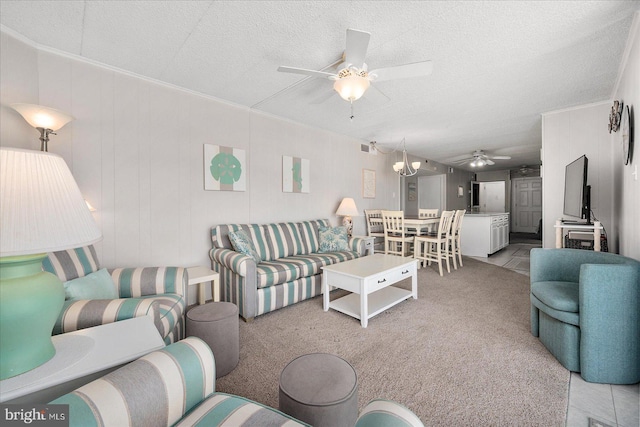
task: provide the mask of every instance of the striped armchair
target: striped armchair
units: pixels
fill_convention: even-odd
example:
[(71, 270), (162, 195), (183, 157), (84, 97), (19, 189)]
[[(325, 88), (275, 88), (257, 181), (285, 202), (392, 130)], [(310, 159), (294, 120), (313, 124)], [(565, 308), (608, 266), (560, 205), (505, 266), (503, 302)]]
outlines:
[[(137, 426), (184, 426), (231, 427), (254, 426), (269, 427), (284, 426), (291, 427), (308, 425), (274, 409), (242, 397), (224, 393), (215, 392), (215, 360), (209, 346), (197, 337), (190, 337), (149, 354), (49, 403), (69, 405), (69, 427), (92, 426), (118, 427)], [(374, 400), (363, 409), (354, 427), (381, 427), (385, 426), (408, 427), (423, 427), (422, 423), (415, 414), (408, 409), (392, 401)]]
[[(223, 300), (236, 304), (243, 319), (250, 320), (255, 317), (321, 294), (322, 267), (363, 256), (366, 252), (364, 239), (353, 237), (349, 240), (349, 250), (319, 253), (319, 228), (331, 226), (327, 219), (292, 223), (250, 224), (231, 224), (219, 225), (211, 229), (213, 246), (210, 252), (213, 270), (219, 273)], [(234, 250), (229, 238), (229, 233), (238, 230), (243, 230), (252, 241), (260, 258), (258, 263), (251, 257)]]
[[(151, 316), (159, 332), (167, 345), (184, 338), (185, 293), (188, 280), (186, 269), (178, 267), (146, 267), (144, 268), (117, 268), (108, 270), (115, 284), (120, 298), (109, 300), (103, 299), (66, 301), (53, 329), (54, 335), (146, 315)], [(43, 263), (44, 270), (54, 274), (64, 282), (98, 271), (101, 267), (93, 245), (74, 249), (50, 253)]]

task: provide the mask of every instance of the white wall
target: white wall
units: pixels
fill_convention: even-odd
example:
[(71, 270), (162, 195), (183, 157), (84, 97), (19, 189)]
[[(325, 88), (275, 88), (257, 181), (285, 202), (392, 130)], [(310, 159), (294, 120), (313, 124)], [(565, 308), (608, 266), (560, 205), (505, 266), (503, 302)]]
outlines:
[[(19, 102), (43, 104), (71, 113), (76, 119), (50, 138), (49, 151), (62, 155), (71, 169), (85, 198), (97, 209), (94, 216), (105, 237), (97, 246), (104, 266), (183, 265), (209, 265), (210, 227), (222, 223), (268, 222), (328, 218), (335, 224), (342, 220), (333, 215), (342, 197), (353, 197), (360, 212), (369, 208), (395, 209), (399, 206), (398, 191), (399, 179), (392, 169), (390, 156), (373, 155), (359, 151), (362, 141), (268, 116), (261, 113), (48, 51), (41, 50), (2, 32), (0, 59), (1, 145), (39, 150), (38, 133), (7, 105)], [(228, 145), (246, 150), (248, 169), (247, 192), (204, 191), (203, 183), (203, 144)], [(282, 193), (282, 155), (308, 158), (311, 162), (311, 194)], [(376, 170), (376, 199), (362, 199), (362, 168)], [(364, 216), (354, 217), (354, 234), (366, 234)]]
[(608, 242), (612, 252), (615, 247), (616, 238), (613, 225), (613, 198), (612, 194), (613, 180), (611, 165), (611, 151), (609, 134), (607, 129), (610, 101), (573, 109), (543, 114), (542, 126), (543, 202), (543, 247), (555, 247), (555, 221), (563, 217), (565, 166), (585, 154), (588, 159), (588, 185), (591, 185), (591, 207), (594, 217), (601, 222), (608, 234)]
[(592, 187), (592, 210), (607, 230), (609, 250), (640, 260), (640, 176), (636, 178), (632, 175), (640, 163), (640, 145), (636, 128), (634, 134), (636, 148), (632, 163), (625, 166), (622, 160), (621, 132), (609, 133), (607, 127), (613, 98), (633, 107), (636, 116), (640, 98), (640, 13), (636, 12), (630, 33), (612, 100), (543, 115), (543, 246), (553, 247), (555, 242), (553, 225), (556, 219), (562, 217), (564, 166), (585, 153), (589, 160), (589, 171), (588, 182)]
[[(625, 105), (631, 106), (632, 114), (635, 118), (635, 127), (633, 135), (635, 142), (634, 154), (630, 165), (624, 165), (622, 159), (621, 133), (619, 132), (611, 136), (610, 144), (613, 150), (612, 163), (613, 161), (614, 201), (615, 210), (614, 215), (614, 232), (618, 236), (620, 253), (640, 260), (640, 133), (638, 129), (640, 109), (640, 13), (636, 13), (627, 45), (627, 57), (621, 68), (622, 72), (613, 99), (623, 101)], [(631, 175), (637, 171), (636, 175)]]

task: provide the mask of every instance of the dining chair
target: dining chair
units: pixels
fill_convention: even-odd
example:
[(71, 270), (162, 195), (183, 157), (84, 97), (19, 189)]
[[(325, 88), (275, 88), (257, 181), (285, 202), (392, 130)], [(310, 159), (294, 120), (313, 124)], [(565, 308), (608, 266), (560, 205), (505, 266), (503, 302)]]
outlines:
[[(438, 208), (434, 209), (419, 209), (419, 213), (418, 216), (420, 219), (427, 218), (436, 218), (439, 216), (439, 212), (440, 212)], [(431, 232), (433, 227), (432, 225), (427, 225), (429, 226), (426, 226), (428, 232)], [(416, 233), (419, 234), (421, 233)]]
[(381, 246), (384, 246), (384, 237), (385, 235), (384, 230), (384, 226), (382, 220), (382, 210), (364, 210), (366, 221), (367, 235), (374, 238), (374, 253), (383, 253), (384, 249), (380, 249)]
[(414, 237), (414, 258), (421, 260), (422, 263), (427, 260), (427, 265), (431, 265), (431, 260), (438, 263), (440, 277), (443, 276), (442, 261), (446, 259), (447, 272), (450, 272), (450, 255), (448, 249), (450, 230), (455, 211), (443, 211), (438, 226), (438, 230), (434, 233)]
[(404, 211), (391, 211), (383, 210), (382, 215), (384, 228), (385, 248), (385, 254), (390, 254), (395, 255), (406, 256), (410, 249), (410, 245), (413, 241), (413, 236), (407, 235), (404, 223)]
[(450, 232), (448, 236), (449, 241), (447, 246), (449, 251), (449, 256), (452, 258), (454, 269), (458, 270), (457, 263), (456, 256), (462, 268), (462, 262), (460, 244), (460, 232), (462, 225), (462, 220), (466, 211), (467, 210), (456, 210), (451, 224)]

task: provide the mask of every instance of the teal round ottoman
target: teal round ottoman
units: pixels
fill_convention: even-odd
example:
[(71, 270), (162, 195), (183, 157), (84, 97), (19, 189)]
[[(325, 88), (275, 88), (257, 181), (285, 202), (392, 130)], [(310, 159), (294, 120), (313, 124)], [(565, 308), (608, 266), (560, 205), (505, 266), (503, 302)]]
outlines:
[(335, 355), (324, 353), (313, 353), (298, 357), (289, 363), (282, 371), (279, 383), (279, 410), (315, 427), (352, 427), (356, 422), (358, 415), (358, 399), (357, 395), (358, 385), (357, 376), (354, 369), (349, 363)]

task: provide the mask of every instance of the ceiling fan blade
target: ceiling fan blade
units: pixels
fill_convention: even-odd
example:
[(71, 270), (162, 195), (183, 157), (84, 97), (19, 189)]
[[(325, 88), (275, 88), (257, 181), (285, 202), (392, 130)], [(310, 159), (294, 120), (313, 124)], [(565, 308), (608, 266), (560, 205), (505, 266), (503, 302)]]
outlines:
[(418, 77), (426, 76), (432, 73), (433, 69), (433, 61), (423, 61), (414, 63), (395, 66), (378, 69), (370, 71), (369, 74), (376, 76), (374, 81), (382, 81), (396, 79), (400, 79)]
[(490, 166), (495, 164), (495, 162), (493, 162), (493, 161), (489, 159), (485, 159), (485, 163), (488, 165), (490, 165)]
[(472, 158), (468, 158), (464, 159), (458, 160), (452, 162), (452, 163), (461, 165), (470, 161), (474, 159)]
[(511, 156), (490, 156), (491, 159), (502, 160), (507, 160), (511, 159)]
[(336, 75), (334, 74), (320, 71), (304, 69), (300, 68), (284, 66), (278, 67), (278, 71), (283, 72), (299, 74), (306, 75), (314, 77), (323, 78), (330, 78)]
[(326, 90), (326, 93), (316, 97), (315, 99), (309, 102), (309, 104), (315, 105), (317, 104), (321, 104), (329, 100), (330, 99), (335, 95), (338, 93), (334, 90)]
[(390, 101), (389, 97), (377, 88), (375, 86), (371, 85), (367, 91), (363, 95), (364, 98), (377, 104), (383, 104)]
[(363, 67), (370, 38), (370, 33), (352, 29), (347, 29), (345, 56), (345, 62), (346, 66), (353, 66), (359, 69), (363, 68)]

